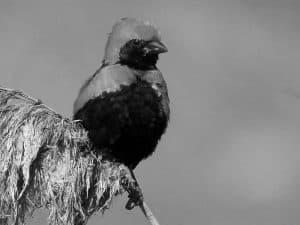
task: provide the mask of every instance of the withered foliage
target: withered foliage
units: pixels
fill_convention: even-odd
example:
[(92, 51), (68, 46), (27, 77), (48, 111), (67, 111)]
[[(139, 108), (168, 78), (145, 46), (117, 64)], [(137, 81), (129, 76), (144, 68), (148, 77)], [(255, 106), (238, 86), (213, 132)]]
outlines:
[(26, 216), (31, 214), (36, 208), (46, 207), (49, 211), (49, 225), (74, 225), (85, 224), (90, 216), (97, 211), (103, 211), (108, 208), (113, 197), (123, 191), (120, 184), (122, 165), (105, 159), (101, 154), (94, 154), (89, 143), (87, 132), (81, 127), (79, 123), (63, 117), (46, 106), (42, 102), (25, 95), (21, 92), (0, 87), (0, 225), (6, 225), (11, 223), (16, 225), (24, 223)]

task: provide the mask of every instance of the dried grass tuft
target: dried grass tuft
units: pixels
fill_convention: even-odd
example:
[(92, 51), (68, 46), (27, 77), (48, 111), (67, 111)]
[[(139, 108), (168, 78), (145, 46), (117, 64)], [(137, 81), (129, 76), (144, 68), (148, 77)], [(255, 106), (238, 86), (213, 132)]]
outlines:
[(64, 118), (37, 100), (31, 98), (20, 92), (0, 87), (0, 221), (1, 225), (7, 225), (9, 221), (16, 225), (24, 223), (26, 216), (31, 214), (35, 209), (43, 207), (49, 209), (49, 225), (74, 225), (85, 224), (90, 216), (98, 211), (102, 212), (109, 207), (113, 196), (119, 194), (122, 190), (120, 183), (120, 173), (123, 165), (106, 160), (101, 154), (94, 155), (90, 146), (86, 132), (77, 122)]

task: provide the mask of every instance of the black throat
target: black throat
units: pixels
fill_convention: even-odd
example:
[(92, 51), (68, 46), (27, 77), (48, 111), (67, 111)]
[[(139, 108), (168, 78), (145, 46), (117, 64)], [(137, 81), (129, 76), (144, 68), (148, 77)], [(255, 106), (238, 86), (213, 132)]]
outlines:
[(120, 49), (119, 57), (119, 61), (118, 63), (122, 64), (134, 69), (141, 70), (150, 70), (157, 69), (156, 64), (158, 60), (159, 59), (158, 54), (145, 54), (144, 50), (143, 49), (147, 43), (146, 41), (134, 39), (129, 41)]
[(133, 61), (133, 59), (129, 60), (120, 60), (119, 62), (121, 65), (125, 65), (133, 69), (140, 70), (152, 70), (157, 69), (156, 64), (158, 60), (158, 55), (151, 55), (147, 56), (135, 57)]

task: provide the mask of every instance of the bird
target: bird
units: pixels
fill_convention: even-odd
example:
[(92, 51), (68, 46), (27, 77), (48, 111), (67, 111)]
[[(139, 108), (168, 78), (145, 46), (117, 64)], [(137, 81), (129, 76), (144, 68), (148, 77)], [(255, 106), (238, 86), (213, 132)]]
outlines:
[(161, 71), (157, 67), (158, 58), (161, 53), (166, 53), (168, 50), (161, 40), (161, 35), (159, 30), (156, 26), (149, 22), (133, 18), (122, 18), (114, 24), (111, 33), (109, 33), (101, 66), (92, 76), (90, 76), (82, 86), (73, 107), (73, 119), (81, 122), (83, 127), (88, 131), (88, 135), (92, 145), (97, 149), (97, 153), (110, 157), (114, 160), (124, 164), (131, 170), (135, 169), (140, 162), (150, 156), (154, 152), (161, 137), (165, 133), (170, 117), (170, 110), (167, 86)]

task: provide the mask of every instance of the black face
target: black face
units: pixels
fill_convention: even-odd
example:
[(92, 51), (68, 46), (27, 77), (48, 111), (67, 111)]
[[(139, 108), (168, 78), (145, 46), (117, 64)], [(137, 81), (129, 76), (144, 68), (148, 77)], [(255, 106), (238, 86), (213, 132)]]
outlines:
[(154, 51), (152, 51), (149, 47), (151, 42), (137, 39), (133, 39), (129, 41), (121, 48), (119, 55), (120, 63), (128, 66), (135, 69), (142, 70), (149, 70), (154, 69), (156, 68), (156, 64), (158, 60), (158, 54), (162, 52)]

